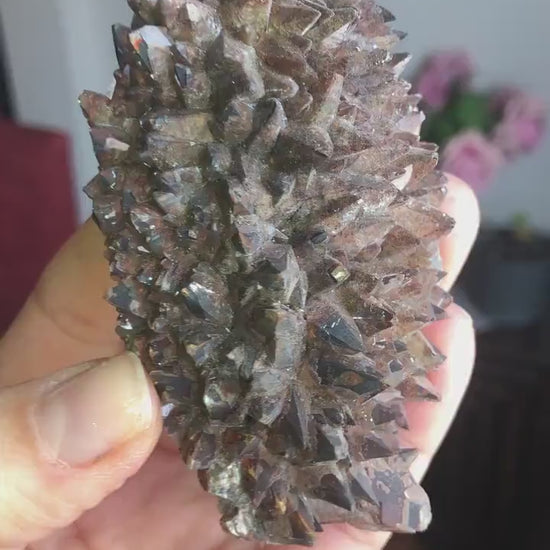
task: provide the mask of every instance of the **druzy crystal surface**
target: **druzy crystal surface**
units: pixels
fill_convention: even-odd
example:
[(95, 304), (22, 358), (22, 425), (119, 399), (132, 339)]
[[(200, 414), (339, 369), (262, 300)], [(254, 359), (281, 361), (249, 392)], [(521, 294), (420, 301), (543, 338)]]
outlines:
[(101, 172), (85, 188), (93, 200), (95, 220), (106, 236), (107, 254), (116, 284), (107, 297), (119, 312), (118, 333), (145, 364), (162, 398), (166, 429), (175, 437), (187, 466), (198, 471), (203, 488), (219, 498), (222, 527), (236, 536), (274, 543), (311, 545), (325, 522), (347, 522), (359, 528), (410, 532), (424, 529), (431, 519), (428, 498), (408, 472), (416, 451), (400, 446), (399, 430), (407, 429), (404, 400), (439, 398), (427, 375), (444, 360), (424, 336), (420, 329), (443, 315), (450, 298), (436, 285), (442, 276), (437, 264), (438, 239), (452, 229), (453, 221), (437, 209), (445, 190), (445, 178), (436, 171), (436, 148), (418, 140), (422, 116), (406, 82), (398, 77), (409, 57), (392, 51), (403, 35), (390, 29), (391, 13), (367, 0), (129, 0), (135, 16), (131, 27), (113, 26), (119, 67), (111, 96), (84, 91), (80, 101), (88, 120)]

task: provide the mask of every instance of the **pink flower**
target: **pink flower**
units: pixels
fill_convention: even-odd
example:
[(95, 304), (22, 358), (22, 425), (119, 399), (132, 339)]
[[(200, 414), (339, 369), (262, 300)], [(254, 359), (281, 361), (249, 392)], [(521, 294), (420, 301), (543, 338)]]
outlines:
[(546, 127), (546, 109), (544, 103), (539, 99), (517, 90), (507, 90), (496, 97), (496, 104), (502, 114), (502, 120), (494, 130), (493, 141), (504, 153), (508, 158), (513, 158), (520, 154), (533, 151), (540, 143), (544, 135)]
[(484, 135), (477, 131), (466, 131), (450, 140), (443, 150), (441, 164), (444, 170), (461, 178), (468, 183), (478, 192), (486, 188), (495, 176), (498, 170), (504, 163), (505, 159), (501, 151), (487, 139)]
[(467, 53), (459, 51), (451, 51), (449, 52), (442, 52), (429, 57), (420, 73), (415, 86), (416, 91), (422, 95), (425, 104), (434, 109), (438, 109), (444, 106), (448, 101), (453, 88), (457, 85), (465, 85), (471, 80), (473, 73), (473, 64), (471, 58)]

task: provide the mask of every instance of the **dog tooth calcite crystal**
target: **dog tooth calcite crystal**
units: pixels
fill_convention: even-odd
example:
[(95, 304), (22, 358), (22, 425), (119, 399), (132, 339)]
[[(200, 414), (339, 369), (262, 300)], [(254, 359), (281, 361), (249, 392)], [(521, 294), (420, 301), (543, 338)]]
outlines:
[(115, 285), (108, 297), (119, 313), (118, 332), (128, 349), (140, 354), (162, 398), (166, 429), (175, 437), (187, 466), (196, 470), (205, 489), (219, 498), (223, 527), (235, 536), (273, 543), (311, 545), (325, 523), (346, 522), (363, 529), (410, 532), (425, 529), (431, 519), (428, 497), (408, 472), (416, 451), (400, 446), (399, 430), (408, 428), (403, 402), (410, 399), (433, 400), (439, 398), (427, 375), (444, 360), (420, 330), (443, 316), (450, 297), (436, 285), (442, 276), (437, 264), (438, 240), (450, 231), (454, 222), (437, 208), (445, 192), (445, 178), (436, 170), (437, 150), (417, 138), (422, 117), (408, 83), (399, 78), (408, 56), (391, 52), (403, 35), (390, 29), (391, 14), (370, 0), (129, 0), (135, 15), (132, 27), (113, 26), (118, 68), (112, 97), (85, 91), (80, 100), (88, 121), (101, 172), (85, 187), (93, 202), (95, 220), (103, 232)]

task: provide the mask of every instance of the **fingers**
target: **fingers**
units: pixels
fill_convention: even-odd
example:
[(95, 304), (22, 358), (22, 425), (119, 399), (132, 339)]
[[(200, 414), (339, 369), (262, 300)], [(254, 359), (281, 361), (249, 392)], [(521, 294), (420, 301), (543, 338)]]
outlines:
[(75, 521), (84, 511), (93, 507), (118, 488), (142, 466), (156, 444), (161, 428), (157, 399), (136, 356), (125, 354), (114, 359), (87, 363), (58, 373), (51, 377), (0, 390), (0, 548), (19, 548)]
[(420, 451), (420, 455), (413, 465), (413, 473), (418, 480), (422, 477), (444, 438), (455, 416), (471, 378), (475, 356), (475, 336), (471, 316), (454, 303), (447, 310), (448, 318), (433, 324), (425, 330), (425, 334), (436, 347), (444, 352), (447, 358), (444, 364), (429, 375), (430, 380), (442, 396), (440, 402), (409, 402), (406, 406), (411, 429), (404, 436), (408, 444)]
[[(439, 391), (442, 398), (440, 402), (415, 402), (406, 404), (410, 430), (404, 436), (404, 445), (418, 449), (420, 454), (410, 470), (417, 479), (422, 478), (443, 440), (455, 416), (468, 385), (474, 364), (475, 350), (475, 340), (472, 321), (469, 315), (454, 303), (448, 309), (448, 318), (428, 327), (425, 332), (430, 341), (447, 355), (447, 360), (439, 369), (430, 375), (430, 380)], [(443, 267), (447, 274), (440, 285), (448, 291), (459, 276), (477, 235), (480, 218), (478, 202), (470, 187), (454, 176), (449, 175), (448, 192), (441, 209), (455, 219), (456, 224), (452, 233), (443, 239), (440, 245)], [(363, 532), (348, 525), (328, 526), (320, 538), (314, 550), (328, 550), (334, 548), (344, 548), (348, 550), (381, 550), (391, 536), (386, 533)]]
[(472, 189), (465, 183), (452, 175), (448, 175), (449, 181), (447, 195), (442, 205), (442, 210), (455, 219), (456, 224), (451, 234), (442, 239), (440, 246), (443, 268), (447, 275), (440, 285), (446, 290), (450, 289), (459, 275), (469, 254), (478, 232), (480, 220), (480, 215), (478, 201)]
[[(403, 435), (403, 446), (417, 448), (421, 454), (412, 467), (412, 473), (418, 480), (422, 477), (438, 449), (455, 416), (470, 379), (474, 361), (475, 343), (472, 322), (468, 314), (457, 305), (451, 305), (448, 310), (448, 318), (432, 325), (427, 331), (427, 335), (438, 348), (444, 350), (448, 357), (445, 363), (429, 377), (442, 396), (441, 402), (433, 403), (429, 402), (407, 403), (407, 411), (410, 430)], [(331, 550), (338, 547), (347, 550), (381, 550), (391, 536), (387, 533), (362, 531), (348, 525), (328, 525), (323, 533), (319, 535), (314, 550)], [(298, 547), (288, 547), (288, 550), (298, 550)]]

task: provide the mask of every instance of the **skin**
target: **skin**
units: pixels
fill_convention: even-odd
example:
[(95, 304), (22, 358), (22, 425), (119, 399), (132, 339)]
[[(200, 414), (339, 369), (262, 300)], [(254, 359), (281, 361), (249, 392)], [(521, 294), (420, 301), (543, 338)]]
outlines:
[[(160, 418), (157, 411), (150, 425), (115, 448), (95, 464), (65, 471), (56, 479), (39, 464), (30, 465), (47, 478), (42, 485), (29, 485), (29, 495), (9, 494), (9, 478), (5, 497), (0, 490), (0, 508), (17, 510), (16, 521), (0, 524), (0, 548), (36, 550), (117, 550), (134, 549), (251, 550), (271, 547), (231, 538), (219, 528), (216, 500), (201, 489), (194, 473), (186, 470), (174, 445), (162, 435)], [(103, 258), (103, 237), (93, 223), (87, 222), (69, 241), (45, 271), (40, 282), (19, 316), (0, 343), (0, 416), (5, 406), (4, 425), (11, 429), (26, 412), (32, 390), (44, 377), (76, 364), (121, 353), (123, 347), (114, 332), (115, 312), (102, 298), (111, 284), (106, 262)], [(474, 359), (474, 335), (470, 316), (454, 304), (448, 311), (448, 318), (427, 328), (425, 333), (449, 359), (430, 378), (443, 395), (440, 403), (409, 403), (408, 408), (411, 430), (403, 434), (404, 443), (420, 449), (420, 456), (413, 466), (414, 476), (422, 477), (454, 418), (469, 380)], [(450, 290), (465, 261), (476, 235), (479, 219), (477, 203), (472, 192), (464, 183), (452, 178), (443, 209), (457, 220), (456, 230), (440, 244), (446, 273), (443, 286)], [(314, 550), (381, 550), (388, 541), (389, 534), (364, 532), (345, 525), (328, 526), (318, 539)], [(2, 470), (14, 460), (0, 438), (0, 487)], [(29, 432), (19, 443), (22, 454), (37, 445)], [(78, 482), (79, 491), (69, 497), (67, 487)], [(17, 474), (32, 479), (36, 472), (23, 469)], [(290, 550), (299, 547), (275, 547)]]

